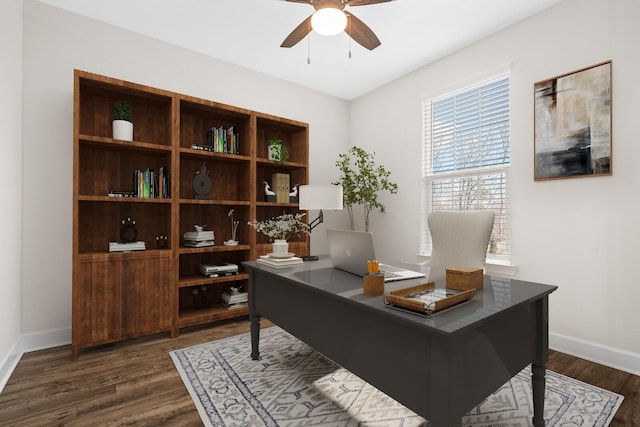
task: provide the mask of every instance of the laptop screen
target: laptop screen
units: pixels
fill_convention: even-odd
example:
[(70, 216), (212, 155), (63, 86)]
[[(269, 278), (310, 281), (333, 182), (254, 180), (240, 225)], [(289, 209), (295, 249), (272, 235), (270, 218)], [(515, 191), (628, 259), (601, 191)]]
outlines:
[(376, 259), (373, 242), (373, 234), (368, 232), (333, 229), (327, 229), (327, 236), (329, 247), (329, 252), (331, 261), (334, 267), (358, 275), (362, 276), (367, 273), (367, 261)]
[[(334, 267), (359, 276), (364, 276), (367, 272), (367, 261), (376, 259), (373, 241), (373, 234), (368, 232), (332, 229), (328, 229), (327, 232), (329, 247), (330, 258)], [(418, 278), (425, 277), (425, 273), (415, 271), (386, 264), (379, 264), (380, 270), (385, 276), (385, 282)]]

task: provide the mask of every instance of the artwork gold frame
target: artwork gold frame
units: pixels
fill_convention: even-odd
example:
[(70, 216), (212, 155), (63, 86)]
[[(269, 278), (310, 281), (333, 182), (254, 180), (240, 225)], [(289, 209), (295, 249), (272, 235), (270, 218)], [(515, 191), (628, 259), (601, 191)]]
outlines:
[(534, 177), (535, 181), (578, 177), (612, 175), (612, 148), (611, 77), (612, 61), (607, 61), (592, 66), (534, 83)]

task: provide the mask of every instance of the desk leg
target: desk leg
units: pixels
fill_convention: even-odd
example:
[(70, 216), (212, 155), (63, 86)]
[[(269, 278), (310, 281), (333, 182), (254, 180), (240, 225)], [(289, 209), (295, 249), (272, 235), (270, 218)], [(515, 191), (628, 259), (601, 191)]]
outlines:
[(259, 360), (259, 346), (260, 324), (260, 320), (261, 316), (257, 313), (255, 302), (256, 289), (255, 278), (256, 272), (251, 272), (249, 280), (249, 312), (250, 324), (251, 346), (251, 356), (252, 360)]
[(546, 370), (544, 365), (540, 365), (536, 363), (532, 363), (532, 387), (533, 399), (534, 415), (532, 420), (535, 427), (542, 427), (545, 425), (544, 414), (545, 384), (545, 376)]
[(254, 314), (250, 314), (250, 322), (251, 344), (251, 349), (252, 347), (251, 356), (252, 360), (259, 360), (259, 346), (260, 324), (260, 315)]
[(535, 303), (537, 335), (536, 357), (531, 366), (532, 374), (531, 378), (532, 382), (532, 386), (534, 413), (532, 421), (534, 426), (539, 427), (545, 426), (544, 414), (545, 392), (545, 380), (546, 370), (545, 365), (548, 358), (548, 298), (545, 297)]

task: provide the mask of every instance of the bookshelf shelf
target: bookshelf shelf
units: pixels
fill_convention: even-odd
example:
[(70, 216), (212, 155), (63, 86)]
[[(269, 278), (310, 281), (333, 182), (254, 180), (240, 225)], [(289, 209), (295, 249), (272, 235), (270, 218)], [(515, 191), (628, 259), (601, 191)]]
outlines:
[(222, 277), (215, 277), (211, 278), (200, 275), (198, 276), (192, 276), (181, 278), (178, 285), (181, 288), (185, 287), (189, 287), (219, 283), (223, 283), (234, 286), (233, 282), (240, 281), (246, 281), (249, 277), (247, 273), (241, 272), (237, 275)]
[(80, 135), (79, 138), (81, 144), (86, 145), (93, 145), (105, 149), (109, 149), (110, 146), (114, 150), (153, 152), (166, 153), (171, 153), (171, 147), (169, 146), (151, 143), (135, 141), (124, 141), (111, 138), (88, 135)]
[(138, 203), (161, 204), (170, 204), (173, 200), (166, 198), (153, 198), (131, 197), (124, 197), (102, 196), (92, 196), (80, 195), (78, 197), (78, 201), (95, 202), (118, 203)]
[(208, 309), (185, 311), (180, 311), (180, 319), (178, 324), (179, 328), (183, 328), (187, 327), (200, 325), (205, 323), (209, 323), (213, 321), (218, 321), (245, 316), (248, 316), (249, 311), (247, 307), (233, 309), (229, 309), (221, 305), (217, 305)]
[(209, 200), (187, 199), (181, 199), (179, 203), (186, 205), (212, 205), (235, 206), (250, 206), (251, 202), (247, 200)]
[[(210, 278), (199, 274), (199, 264), (227, 262), (239, 264), (270, 252), (271, 244), (246, 224), (251, 220), (298, 212), (298, 203), (265, 202), (263, 180), (272, 183), (274, 174), (289, 174), (291, 186), (308, 183), (308, 124), (301, 122), (77, 70), (74, 74), (73, 243), (72, 359), (76, 359), (81, 349), (127, 338), (166, 331), (175, 338), (181, 328), (247, 315), (247, 308), (229, 309), (222, 305), (221, 294), (231, 286), (248, 288), (249, 275), (241, 271), (238, 275)], [(124, 141), (112, 138), (111, 121), (114, 104), (126, 99), (132, 104), (134, 129), (133, 141)], [(146, 242), (146, 251), (108, 252), (108, 242), (120, 240), (122, 221), (129, 218), (136, 222), (137, 240)], [(216, 245), (202, 248), (184, 247), (183, 234), (205, 224), (214, 231)], [(268, 158), (268, 141), (275, 138), (281, 139), (289, 153), (289, 161), (283, 166)], [(146, 172), (160, 197), (122, 197), (127, 194), (145, 191), (133, 179), (146, 179)], [(205, 164), (211, 186), (204, 198), (194, 190), (194, 179)], [(223, 242), (231, 239), (230, 210), (239, 223), (235, 238), (242, 244), (226, 247)], [(290, 249), (298, 255), (306, 255), (306, 241), (290, 242)], [(166, 236), (166, 245), (159, 245)]]
[(214, 252), (228, 252), (247, 251), (251, 249), (251, 246), (247, 245), (227, 246), (220, 244), (221, 245), (210, 246), (198, 248), (187, 247), (181, 246), (179, 250), (179, 254), (190, 254)]

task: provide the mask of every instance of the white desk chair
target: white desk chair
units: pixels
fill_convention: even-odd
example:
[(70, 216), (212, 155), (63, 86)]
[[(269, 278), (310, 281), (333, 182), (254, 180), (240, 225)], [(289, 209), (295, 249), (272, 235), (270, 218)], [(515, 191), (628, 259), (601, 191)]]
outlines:
[(448, 268), (459, 267), (471, 267), (484, 268), (488, 246), (494, 222), (494, 212), (489, 210), (481, 210), (479, 211), (435, 211), (428, 215), (428, 223), (432, 240), (432, 254), (426, 265)]

